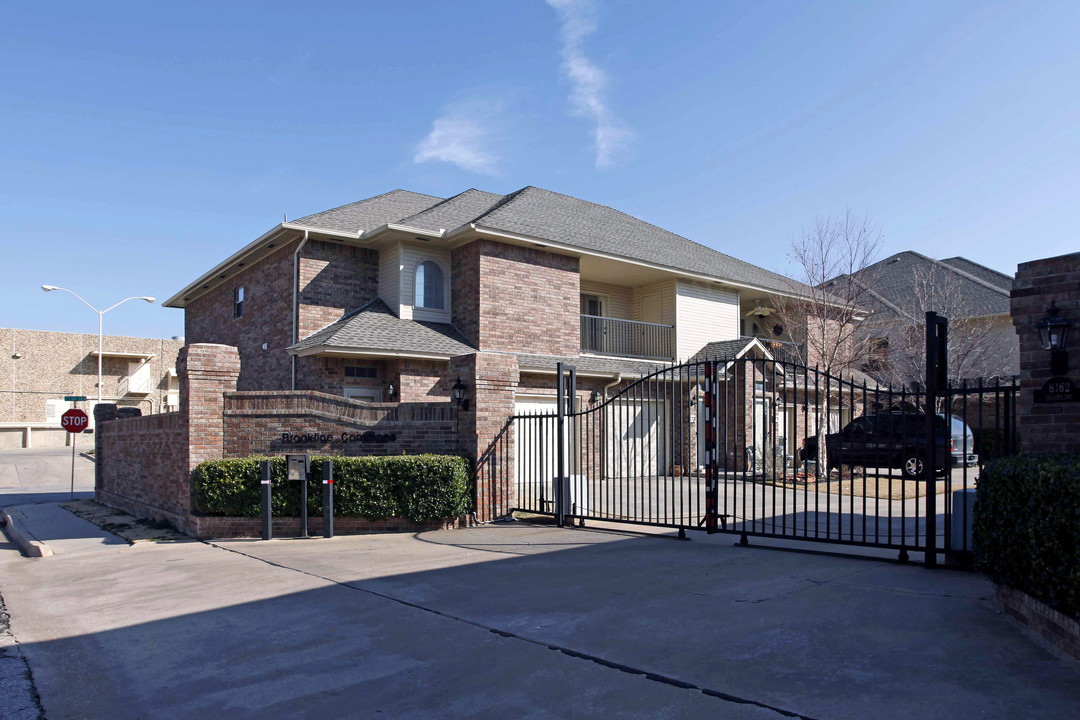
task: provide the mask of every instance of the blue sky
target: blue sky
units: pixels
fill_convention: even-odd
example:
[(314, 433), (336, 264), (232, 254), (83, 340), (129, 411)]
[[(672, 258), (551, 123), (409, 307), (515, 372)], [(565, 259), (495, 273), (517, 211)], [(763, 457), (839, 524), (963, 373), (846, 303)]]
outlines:
[[(787, 247), (816, 217), (852, 210), (870, 215), (885, 236), (884, 255), (910, 248), (938, 258), (961, 255), (1011, 274), (1020, 261), (1080, 250), (1077, 216), (1080, 206), (1080, 3), (894, 2), (809, 3), (528, 0), (296, 3), (18, 3), (6, 7), (0, 46), (0, 235), (6, 272), (0, 291), (0, 326), (96, 332), (96, 317), (71, 297), (38, 290), (42, 282), (70, 288), (102, 307), (130, 295), (168, 296), (276, 223), (400, 187), (445, 197), (473, 186), (498, 193), (532, 184), (603, 203), (769, 269), (788, 272)], [(131, 302), (106, 316), (106, 332), (158, 336), (183, 333), (182, 311)]]

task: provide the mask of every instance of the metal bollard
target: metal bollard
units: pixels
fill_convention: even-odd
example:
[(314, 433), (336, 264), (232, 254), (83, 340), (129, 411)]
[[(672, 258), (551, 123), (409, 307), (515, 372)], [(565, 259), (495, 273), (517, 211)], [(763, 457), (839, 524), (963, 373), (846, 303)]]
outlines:
[(326, 459), (322, 464), (323, 498), (323, 533), (325, 538), (332, 538), (334, 535), (333, 520), (333, 476), (332, 461)]
[(271, 464), (269, 460), (264, 460), (261, 464), (261, 508), (262, 530), (262, 540), (268, 540), (272, 538), (271, 473)]

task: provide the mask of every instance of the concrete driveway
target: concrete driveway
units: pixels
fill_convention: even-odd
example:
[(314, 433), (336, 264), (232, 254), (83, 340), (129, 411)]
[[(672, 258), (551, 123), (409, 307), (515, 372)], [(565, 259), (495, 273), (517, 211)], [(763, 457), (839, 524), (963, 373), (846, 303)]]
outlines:
[(49, 719), (165, 717), (492, 717), (959, 718), (1069, 717), (1080, 707), (1080, 673), (1076, 663), (1049, 654), (991, 606), (991, 587), (976, 575), (871, 560), (734, 547), (731, 536), (692, 535), (693, 542), (593, 528), (576, 530), (519, 524), (453, 531), (324, 539), (102, 546), (97, 552), (30, 560), (0, 546), (0, 587)]
[[(23, 449), (0, 451), (0, 508), (9, 506), (35, 503), (68, 501), (71, 496), (72, 464), (72, 448), (59, 448)], [(76, 499), (92, 498), (94, 487), (94, 463), (76, 453), (74, 483)], [(79, 446), (78, 450), (89, 449)]]

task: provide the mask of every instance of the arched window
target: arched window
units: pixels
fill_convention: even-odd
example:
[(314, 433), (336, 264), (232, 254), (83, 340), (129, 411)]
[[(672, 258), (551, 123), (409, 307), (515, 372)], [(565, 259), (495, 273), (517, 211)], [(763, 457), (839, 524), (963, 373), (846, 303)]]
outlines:
[(444, 278), (442, 270), (436, 262), (428, 260), (418, 264), (415, 272), (414, 295), (414, 307), (440, 310), (444, 309)]

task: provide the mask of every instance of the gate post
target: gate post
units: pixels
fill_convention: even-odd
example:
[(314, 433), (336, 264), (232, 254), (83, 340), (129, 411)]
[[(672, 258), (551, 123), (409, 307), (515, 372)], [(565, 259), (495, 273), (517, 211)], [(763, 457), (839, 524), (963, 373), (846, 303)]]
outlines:
[(718, 364), (714, 361), (707, 361), (706, 366), (704, 413), (705, 451), (706, 485), (705, 500), (705, 522), (707, 534), (718, 533), (718, 469), (716, 441), (716, 421), (714, 409), (716, 388), (716, 377)]
[(553, 480), (553, 490), (555, 497), (556, 523), (560, 528), (565, 525), (565, 514), (564, 480), (566, 464), (565, 459), (565, 404), (566, 392), (564, 372), (564, 366), (563, 362), (557, 362), (557, 400), (556, 447), (557, 453), (556, 474)]
[(937, 474), (937, 448), (936, 405), (939, 387), (947, 387), (947, 332), (948, 320), (929, 310), (926, 314), (926, 395), (925, 399), (926, 427), (926, 447), (923, 465), (923, 479), (925, 483), (926, 501), (925, 522), (926, 548), (924, 564), (925, 568), (934, 568), (937, 564), (937, 547), (936, 542), (937, 520), (936, 486)]

